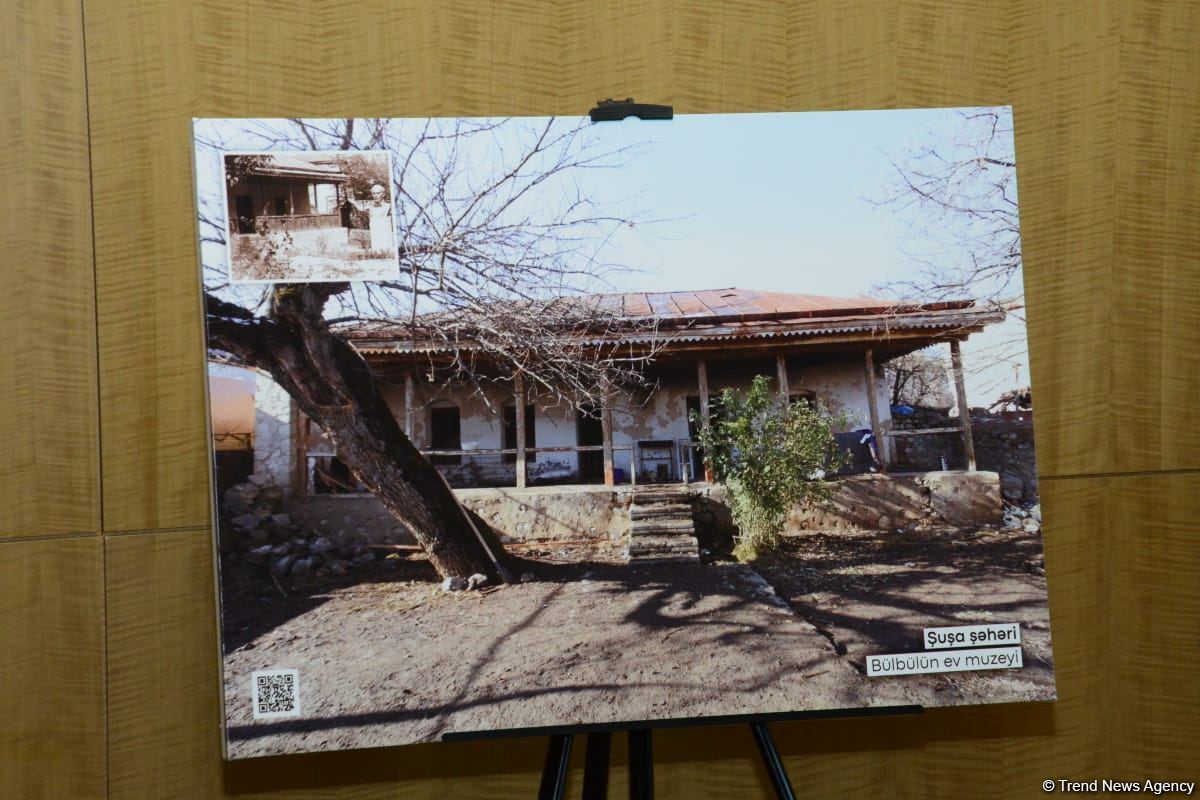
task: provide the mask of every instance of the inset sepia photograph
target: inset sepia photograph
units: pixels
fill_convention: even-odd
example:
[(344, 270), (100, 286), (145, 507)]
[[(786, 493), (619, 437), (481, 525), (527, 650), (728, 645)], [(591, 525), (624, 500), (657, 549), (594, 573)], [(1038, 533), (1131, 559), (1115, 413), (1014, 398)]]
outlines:
[(398, 271), (390, 151), (369, 151), (281, 151), (226, 153), (223, 157), (227, 219), (227, 265), (230, 282), (327, 282), (393, 279)]

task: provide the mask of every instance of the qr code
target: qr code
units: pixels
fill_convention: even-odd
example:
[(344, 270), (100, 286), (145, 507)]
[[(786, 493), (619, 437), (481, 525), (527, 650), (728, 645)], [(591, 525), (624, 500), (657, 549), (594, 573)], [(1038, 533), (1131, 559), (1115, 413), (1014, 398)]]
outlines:
[(258, 719), (267, 719), (287, 717), (296, 717), (300, 715), (300, 704), (298, 671), (294, 669), (258, 671), (252, 673), (252, 685), (251, 694), (253, 709), (253, 718)]

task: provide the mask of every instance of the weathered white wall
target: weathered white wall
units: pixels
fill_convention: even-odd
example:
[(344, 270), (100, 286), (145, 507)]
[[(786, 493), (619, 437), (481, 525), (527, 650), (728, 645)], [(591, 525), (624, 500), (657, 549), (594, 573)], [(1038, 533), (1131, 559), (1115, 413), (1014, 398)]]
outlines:
[(254, 473), (266, 483), (274, 484), (286, 492), (290, 489), (296, 454), (294, 447), (291, 398), (284, 389), (263, 373), (256, 373), (255, 383), (254, 446)]
[[(686, 440), (688, 436), (686, 397), (699, 395), (696, 368), (684, 366), (661, 375), (658, 388), (649, 398), (639, 392), (617, 404), (613, 410), (613, 443), (616, 448), (627, 447), (640, 440)], [(504, 387), (488, 387), (487, 393), (497, 411), (494, 415), (470, 385), (439, 387), (417, 381), (414, 386), (413, 440), (421, 448), (429, 447), (429, 408), (450, 403), (459, 405), (464, 449), (473, 445), (483, 450), (503, 447), (503, 425), (498, 411), (513, 398)], [(788, 363), (789, 387), (792, 393), (811, 389), (834, 410), (844, 413), (849, 421), (848, 429), (869, 428), (870, 420), (863, 363), (859, 358), (820, 364), (805, 364), (801, 358), (791, 358)], [(757, 373), (775, 377), (774, 357), (754, 360), (710, 359), (708, 365), (710, 393), (716, 395), (726, 386), (745, 391)], [(574, 446), (577, 442), (575, 412), (567, 407), (539, 407), (534, 416), (537, 447)], [(403, 425), (405, 410), (403, 384), (386, 386), (385, 397)], [(877, 374), (878, 407), (883, 428), (891, 427), (885, 382), (880, 369)], [(573, 471), (578, 469), (578, 456), (573, 453), (542, 453), (529, 463), (561, 462)], [(628, 475), (631, 470), (631, 451), (618, 449), (614, 453), (614, 467)]]

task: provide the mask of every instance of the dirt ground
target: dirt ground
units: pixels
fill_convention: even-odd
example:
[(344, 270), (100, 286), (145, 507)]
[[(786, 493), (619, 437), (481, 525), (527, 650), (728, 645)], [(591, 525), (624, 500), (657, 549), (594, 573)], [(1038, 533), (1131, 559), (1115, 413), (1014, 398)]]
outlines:
[[(605, 544), (522, 548), (520, 555), (538, 560), (537, 580), (478, 592), (442, 593), (426, 562), (395, 555), (351, 576), (284, 586), (287, 595), (249, 575), (225, 575), (225, 683), (230, 755), (240, 757), (431, 741), (450, 733), (490, 729), (914, 703), (924, 705), (1053, 698), (1044, 582), (1035, 565), (1041, 549), (1035, 534), (1007, 533), (939, 538), (936, 534), (813, 534), (789, 539), (781, 557), (751, 567), (733, 562), (625, 566)], [(1024, 624), (1025, 670), (869, 679), (862, 674), (863, 654), (921, 649), (921, 625), (1017, 620)], [(249, 684), (252, 670), (298, 668), (303, 716), (299, 719), (255, 722), (250, 715)]]
[(860, 531), (788, 535), (777, 557), (753, 564), (798, 614), (816, 626), (844, 659), (859, 671), (865, 671), (865, 655), (923, 651), (923, 627), (1020, 622), (1024, 665), (1022, 669), (871, 678), (873, 701), (930, 706), (994, 702), (1045, 701), (1056, 698), (1041, 534), (1020, 529), (963, 530), (946, 528), (896, 532)]

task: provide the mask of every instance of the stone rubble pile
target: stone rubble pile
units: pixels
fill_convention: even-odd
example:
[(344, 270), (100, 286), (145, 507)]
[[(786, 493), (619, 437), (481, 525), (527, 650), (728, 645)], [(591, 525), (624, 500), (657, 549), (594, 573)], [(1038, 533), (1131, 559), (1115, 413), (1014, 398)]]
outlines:
[(1030, 533), (1037, 533), (1041, 528), (1041, 512), (1040, 503), (1032, 505), (1027, 508), (1022, 506), (1006, 502), (1003, 509), (1003, 519), (1002, 524), (1004, 528), (1012, 529), (1021, 528)]
[(305, 530), (286, 513), (282, 513), (283, 495), (277, 487), (251, 477), (249, 481), (230, 487), (221, 498), (221, 552), (226, 563), (243, 563), (260, 567), (276, 578), (331, 575), (342, 576), (354, 569), (374, 562), (376, 557), (369, 547), (359, 542), (352, 542), (341, 530), (336, 533)]

